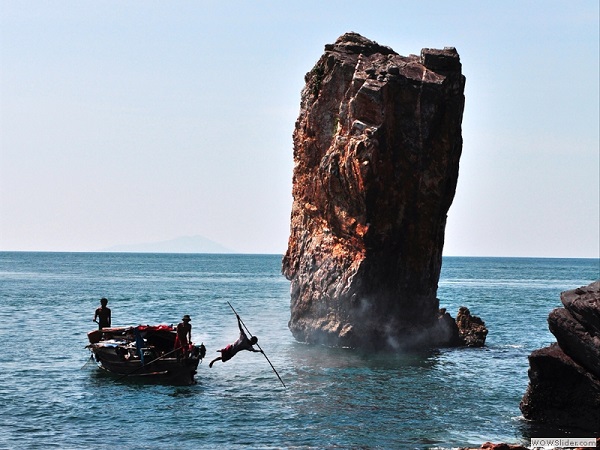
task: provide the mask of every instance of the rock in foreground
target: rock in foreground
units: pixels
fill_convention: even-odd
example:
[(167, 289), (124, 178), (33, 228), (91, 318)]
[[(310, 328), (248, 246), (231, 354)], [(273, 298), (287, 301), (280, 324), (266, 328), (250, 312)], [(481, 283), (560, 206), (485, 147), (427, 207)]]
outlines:
[(300, 113), (294, 130), (294, 155), (293, 202), (289, 243), (283, 262), (283, 273), (291, 282), (291, 318), (288, 326), (299, 341), (339, 346), (389, 348), (425, 345), (446, 345), (460, 341), (453, 326), (439, 314), (437, 290), (442, 260), (446, 215), (454, 197), (462, 148), (461, 126), (464, 104), (464, 78), (458, 53), (454, 48), (423, 49), (420, 56), (403, 56), (353, 32), (340, 37), (334, 44), (325, 46), (325, 52), (305, 78), (306, 84), (302, 92)]
[(475, 448), (468, 448), (466, 447), (458, 449), (460, 450), (529, 450), (528, 448), (517, 444), (495, 443), (487, 442), (483, 444), (482, 443), (481, 447)]
[(600, 280), (587, 286), (561, 293), (561, 300), (565, 308), (559, 308), (551, 312), (548, 319), (550, 331), (557, 337), (557, 343), (533, 352), (529, 357), (530, 368), (529, 373), (530, 383), (520, 405), (524, 417), (530, 420), (562, 427), (569, 427), (600, 432), (600, 357)]

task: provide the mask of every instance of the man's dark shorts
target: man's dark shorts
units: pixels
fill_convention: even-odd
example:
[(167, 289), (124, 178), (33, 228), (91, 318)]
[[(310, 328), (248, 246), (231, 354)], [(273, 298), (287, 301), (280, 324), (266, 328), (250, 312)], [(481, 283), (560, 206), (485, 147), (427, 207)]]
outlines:
[(222, 357), (222, 362), (225, 362), (231, 359), (235, 354), (235, 352), (233, 352), (233, 347), (231, 344), (226, 347), (220, 350)]

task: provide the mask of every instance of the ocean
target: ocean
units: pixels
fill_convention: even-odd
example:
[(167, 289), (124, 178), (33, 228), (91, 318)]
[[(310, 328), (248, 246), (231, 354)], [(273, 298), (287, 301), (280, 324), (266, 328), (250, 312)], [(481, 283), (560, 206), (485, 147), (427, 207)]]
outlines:
[[(438, 292), (439, 303), (454, 316), (462, 304), (486, 322), (489, 332), (485, 348), (457, 348), (395, 354), (377, 354), (296, 343), (287, 327), (289, 316), (289, 283), (281, 274), (281, 255), (248, 255), (0, 252), (0, 449), (171, 449), (304, 448), (423, 449), (481, 445), (485, 441), (529, 444), (530, 437), (584, 436), (572, 430), (545, 430), (529, 424), (520, 416), (519, 403), (527, 387), (528, 354), (555, 341), (546, 324), (549, 311), (560, 306), (560, 292), (588, 284), (600, 277), (599, 259), (473, 258), (445, 257)], [(92, 317), (101, 297), (108, 297), (114, 326), (179, 322), (184, 313), (192, 316), (192, 339), (207, 346), (207, 356), (198, 368), (197, 385), (178, 387), (117, 379), (99, 370), (89, 358), (87, 332), (97, 328)], [(260, 353), (242, 352), (229, 362), (207, 367), (217, 350), (238, 338), (237, 322), (227, 302), (234, 306), (287, 385), (285, 389)]]

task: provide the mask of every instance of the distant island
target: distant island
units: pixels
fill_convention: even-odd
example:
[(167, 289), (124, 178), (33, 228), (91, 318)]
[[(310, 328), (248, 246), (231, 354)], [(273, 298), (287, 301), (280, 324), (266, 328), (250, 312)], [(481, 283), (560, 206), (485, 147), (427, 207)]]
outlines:
[(165, 241), (146, 243), (117, 245), (99, 250), (105, 252), (143, 253), (236, 253), (235, 250), (230, 249), (216, 242), (202, 236), (197, 235), (195, 236), (184, 236)]

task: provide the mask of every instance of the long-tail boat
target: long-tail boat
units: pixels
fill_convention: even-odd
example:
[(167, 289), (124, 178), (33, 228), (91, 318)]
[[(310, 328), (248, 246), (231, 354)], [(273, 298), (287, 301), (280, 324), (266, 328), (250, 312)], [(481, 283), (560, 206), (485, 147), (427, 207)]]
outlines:
[(88, 339), (90, 344), (86, 346), (90, 351), (98, 367), (119, 377), (119, 379), (131, 378), (147, 380), (155, 380), (169, 384), (182, 385), (196, 384), (195, 377), (198, 365), (205, 355), (206, 349), (203, 344), (199, 345), (190, 344), (184, 348), (175, 348), (176, 336), (176, 328), (171, 325), (140, 325), (127, 327), (105, 328), (88, 332)]

